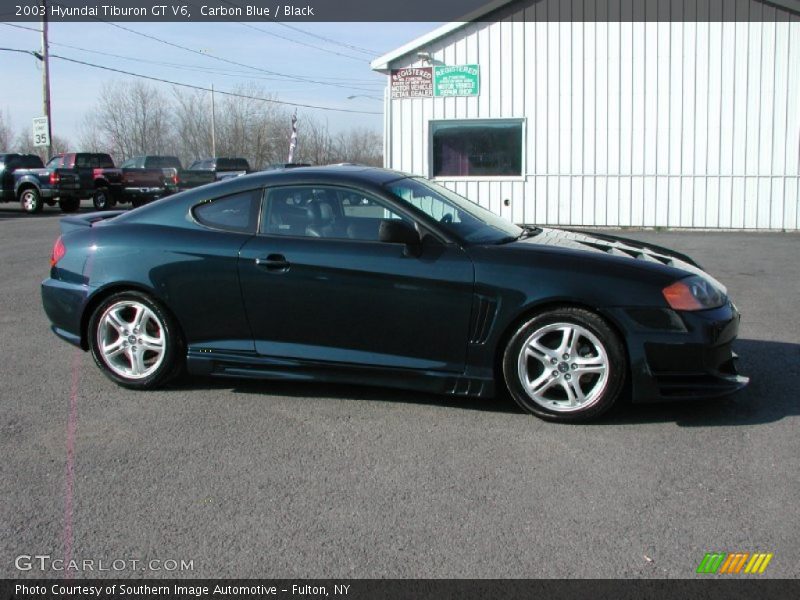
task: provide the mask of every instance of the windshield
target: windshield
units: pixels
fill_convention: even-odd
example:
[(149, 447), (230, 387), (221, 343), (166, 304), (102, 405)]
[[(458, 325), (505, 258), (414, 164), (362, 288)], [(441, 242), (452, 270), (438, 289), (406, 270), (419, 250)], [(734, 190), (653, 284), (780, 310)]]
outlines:
[(518, 238), (524, 230), (488, 210), (444, 187), (423, 178), (412, 177), (390, 182), (384, 186), (401, 200), (439, 222), (442, 228), (459, 238), (471, 243), (497, 243)]

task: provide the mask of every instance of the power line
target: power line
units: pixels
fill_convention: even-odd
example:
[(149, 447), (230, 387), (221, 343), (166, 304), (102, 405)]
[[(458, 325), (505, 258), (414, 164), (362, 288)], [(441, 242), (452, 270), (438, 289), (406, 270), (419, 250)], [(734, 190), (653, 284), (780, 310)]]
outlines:
[(0, 47), (0, 51), (14, 52), (28, 54), (37, 58), (38, 58), (34, 52), (29, 50), (26, 50), (10, 48)]
[(7, 23), (3, 22), (5, 23), (0, 23), (0, 24), (5, 25), (11, 27), (27, 30), (38, 33), (41, 33), (41, 30), (30, 27), (20, 25), (11, 23)]
[[(362, 57), (358, 57), (336, 51), (292, 38), (268, 31), (246, 22), (242, 22), (230, 17), (224, 17), (228, 21), (258, 31), (266, 35), (274, 37), (296, 44), (311, 48), (320, 51), (361, 62), (366, 60)], [(222, 0), (224, 3), (236, 8), (241, 7), (226, 0)], [(188, 4), (200, 8), (198, 4), (187, 0)]]
[(304, 34), (305, 35), (319, 39), (335, 45), (343, 46), (352, 50), (360, 52), (373, 57), (379, 55), (375, 51), (363, 48), (343, 42), (340, 42), (324, 36), (306, 31), (298, 27), (287, 24), (279, 21), (275, 21), (276, 24)]
[[(273, 21), (280, 25), (283, 25), (297, 32), (303, 33), (305, 35), (319, 39), (328, 43), (342, 47), (362, 53), (372, 57), (376, 55), (375, 52), (316, 34), (311, 33), (294, 26), (289, 26), (279, 21)], [(252, 27), (267, 34), (282, 38), (299, 44), (308, 46), (336, 54), (340, 54), (334, 51), (321, 48), (317, 46), (301, 42), (293, 38), (289, 38), (257, 28)], [(233, 7), (239, 7), (228, 0), (221, 0), (226, 4)], [(263, 17), (259, 20), (267, 22), (268, 20)], [(357, 57), (348, 57), (352, 59)], [(363, 60), (358, 57), (357, 60)]]
[[(316, 80), (306, 77), (288, 74), (261, 68), (228, 59), (162, 39), (156, 36), (137, 31), (119, 24), (96, 17), (91, 17), (93, 20), (105, 23), (111, 26), (160, 43), (205, 57), (213, 59), (230, 64), (266, 73), (267, 74), (308, 83), (331, 86), (351, 90), (367, 91), (368, 92), (375, 91), (363, 88)], [(59, 6), (59, 3), (53, 3)]]
[[(202, 91), (211, 92), (211, 89), (201, 86), (173, 81), (162, 78), (141, 74), (66, 57), (50, 53), (50, 57), (94, 68), (118, 73), (149, 80)], [(221, 91), (215, 89), (214, 93), (228, 96), (254, 100), (289, 106), (328, 111), (348, 113), (378, 115), (383, 114), (375, 111), (365, 111), (352, 109), (338, 108), (279, 100), (247, 95), (234, 92)], [(8, 48), (0, 48), (0, 51), (18, 52), (36, 56), (34, 51)]]
[[(140, 57), (128, 56), (75, 46), (69, 44), (50, 41), (50, 45), (54, 45), (94, 54), (151, 64), (198, 71), (227, 76), (238, 76), (247, 75), (252, 78), (270, 81), (286, 81), (282, 78), (270, 77), (257, 77), (244, 70), (224, 70), (213, 67), (180, 63), (175, 63), (145, 59)], [(356, 83), (360, 85), (373, 85), (383, 87), (382, 82), (367, 79), (328, 77), (320, 75), (314, 75), (318, 79), (335, 79), (342, 82)], [(27, 30), (39, 34), (41, 30), (11, 23), (2, 22), (1, 25)]]

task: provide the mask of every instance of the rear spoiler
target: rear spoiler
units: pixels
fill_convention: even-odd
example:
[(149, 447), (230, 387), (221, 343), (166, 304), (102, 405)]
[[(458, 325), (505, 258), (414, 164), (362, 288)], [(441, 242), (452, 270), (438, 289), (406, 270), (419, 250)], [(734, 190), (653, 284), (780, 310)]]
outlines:
[(65, 234), (72, 231), (84, 228), (91, 227), (96, 223), (114, 218), (128, 211), (118, 210), (120, 211), (106, 211), (89, 213), (79, 216), (64, 217), (60, 221), (61, 234)]

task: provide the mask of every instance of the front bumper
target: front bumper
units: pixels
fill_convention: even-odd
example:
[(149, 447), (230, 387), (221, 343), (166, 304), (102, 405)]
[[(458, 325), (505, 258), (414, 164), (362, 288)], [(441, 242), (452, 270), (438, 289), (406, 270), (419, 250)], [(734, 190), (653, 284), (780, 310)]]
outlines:
[(724, 306), (710, 310), (691, 312), (678, 312), (667, 309), (616, 309), (613, 314), (629, 333), (626, 337), (629, 353), (633, 402), (647, 402), (674, 400), (688, 400), (723, 396), (742, 390), (750, 380), (737, 372), (733, 343), (738, 333), (740, 315), (733, 303), (729, 302)]

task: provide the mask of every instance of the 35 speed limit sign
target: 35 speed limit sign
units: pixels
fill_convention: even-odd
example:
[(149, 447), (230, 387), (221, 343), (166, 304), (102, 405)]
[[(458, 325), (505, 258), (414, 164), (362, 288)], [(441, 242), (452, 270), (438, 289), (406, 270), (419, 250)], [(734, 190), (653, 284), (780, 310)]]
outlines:
[(48, 121), (48, 117), (39, 117), (33, 119), (33, 143), (35, 147), (49, 146), (50, 144)]

